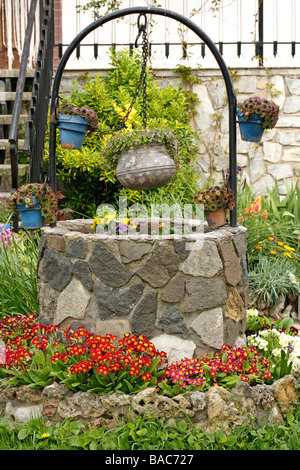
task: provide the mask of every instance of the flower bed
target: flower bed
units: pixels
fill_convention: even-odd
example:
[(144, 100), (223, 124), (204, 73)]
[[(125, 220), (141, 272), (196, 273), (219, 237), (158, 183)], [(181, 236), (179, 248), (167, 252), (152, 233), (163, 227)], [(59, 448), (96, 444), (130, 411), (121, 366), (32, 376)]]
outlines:
[(0, 389), (0, 403), (5, 415), (14, 417), (18, 421), (25, 422), (34, 416), (44, 416), (49, 424), (56, 419), (80, 419), (87, 422), (92, 426), (112, 426), (132, 412), (159, 414), (163, 420), (170, 420), (176, 416), (187, 417), (201, 426), (241, 425), (248, 418), (280, 423), (286, 411), (296, 400), (296, 379), (290, 374), (274, 382), (270, 370), (271, 362), (258, 354), (255, 348), (240, 348), (224, 345), (221, 351), (192, 360), (184, 359), (179, 363), (173, 363), (166, 367), (166, 354), (157, 350), (146, 338), (127, 335), (118, 342), (112, 334), (104, 337), (90, 333), (84, 328), (79, 328), (75, 331), (66, 330), (60, 340), (57, 325), (46, 327), (36, 322), (36, 317), (32, 314), (4, 318), (0, 325), (0, 338), (3, 346), (0, 371), (2, 379)]

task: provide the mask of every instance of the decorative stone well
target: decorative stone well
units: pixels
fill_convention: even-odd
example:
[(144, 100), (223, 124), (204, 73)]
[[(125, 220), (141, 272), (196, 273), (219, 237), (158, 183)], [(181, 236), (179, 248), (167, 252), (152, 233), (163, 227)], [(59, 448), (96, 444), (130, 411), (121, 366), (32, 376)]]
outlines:
[(60, 221), (55, 228), (43, 227), (40, 241), (38, 266), (39, 288), (39, 321), (44, 324), (59, 324), (61, 329), (74, 328), (83, 325), (90, 331), (104, 336), (108, 333), (123, 337), (125, 333), (145, 335), (158, 349), (166, 352), (170, 361), (200, 355), (207, 351), (218, 349), (224, 344), (245, 345), (245, 318), (248, 284), (246, 233), (245, 227), (231, 227), (227, 225), (220, 228), (211, 229), (204, 223), (204, 234), (194, 233), (192, 228), (189, 234), (152, 236), (147, 234), (119, 236), (95, 235), (91, 227), (93, 220)]

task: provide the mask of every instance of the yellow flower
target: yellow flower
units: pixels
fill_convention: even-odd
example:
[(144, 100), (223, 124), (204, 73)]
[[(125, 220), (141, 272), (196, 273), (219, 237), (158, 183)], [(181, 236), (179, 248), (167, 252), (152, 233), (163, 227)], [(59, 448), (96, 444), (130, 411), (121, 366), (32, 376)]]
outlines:
[(277, 242), (278, 246), (283, 246), (283, 243), (281, 242)]
[(47, 438), (51, 435), (48, 433), (43, 433), (42, 436), (43, 438)]
[(256, 245), (255, 248), (259, 250), (261, 247), (260, 245)]
[(270, 241), (274, 241), (274, 237), (269, 236), (269, 237), (266, 238)]
[(290, 253), (286, 252), (284, 252), (284, 256), (288, 258), (294, 258)]
[(277, 253), (275, 250), (271, 250), (270, 252), (273, 256), (274, 255)]
[(93, 222), (93, 225), (91, 226), (92, 230), (93, 228), (94, 230), (100, 221), (100, 218), (95, 218)]
[(295, 251), (295, 249), (291, 247), (287, 246), (289, 245), (284, 245), (284, 248), (287, 250), (291, 251)]

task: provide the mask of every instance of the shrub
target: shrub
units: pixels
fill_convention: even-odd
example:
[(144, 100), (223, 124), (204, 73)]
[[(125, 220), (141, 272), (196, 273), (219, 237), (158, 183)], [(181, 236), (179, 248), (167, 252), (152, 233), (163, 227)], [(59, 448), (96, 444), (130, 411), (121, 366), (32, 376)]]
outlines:
[[(149, 68), (147, 74), (147, 127), (152, 128), (163, 127), (174, 132), (178, 140), (178, 158), (180, 162), (180, 168), (171, 182), (166, 186), (157, 190), (134, 192), (134, 196), (116, 181), (114, 170), (109, 168), (103, 154), (105, 150), (107, 141), (111, 134), (101, 133), (96, 133), (91, 137), (86, 138), (81, 152), (60, 148), (57, 138), (57, 177), (62, 180), (65, 187), (66, 205), (79, 212), (94, 216), (97, 206), (104, 202), (117, 203), (119, 194), (126, 194), (128, 198), (135, 197), (135, 202), (142, 202), (147, 204), (149, 198), (157, 198), (156, 194), (167, 199), (166, 203), (170, 202), (170, 191), (176, 200), (187, 199), (191, 201), (197, 185), (197, 176), (192, 169), (192, 163), (197, 153), (197, 134), (190, 124), (190, 106), (187, 93), (180, 85), (177, 89), (172, 86), (165, 88), (160, 88), (156, 82)], [(98, 75), (93, 78), (86, 76), (83, 86), (79, 88), (79, 83), (74, 81), (70, 96), (71, 103), (77, 107), (88, 106), (95, 110), (98, 116), (100, 130), (108, 132), (119, 124), (133, 98), (140, 72), (141, 60), (139, 52), (135, 52), (132, 56), (126, 51), (120, 51), (111, 55), (111, 62), (112, 68), (108, 70), (107, 76), (103, 79)], [(127, 123), (127, 129), (142, 129), (142, 100), (138, 96)], [(45, 151), (45, 160), (49, 158)]]

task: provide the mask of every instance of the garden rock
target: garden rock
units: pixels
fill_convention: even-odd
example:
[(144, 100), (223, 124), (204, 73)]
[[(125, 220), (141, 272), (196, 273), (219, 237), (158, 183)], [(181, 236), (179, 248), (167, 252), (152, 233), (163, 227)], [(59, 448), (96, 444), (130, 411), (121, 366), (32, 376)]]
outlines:
[(221, 308), (217, 308), (211, 310), (202, 312), (196, 319), (192, 322), (191, 327), (200, 337), (204, 344), (212, 346), (217, 349), (221, 348), (224, 343), (223, 312)]
[[(55, 383), (42, 389), (33, 389), (28, 386), (14, 387), (3, 383), (0, 387), (0, 402), (6, 417), (12, 417), (16, 421), (25, 424), (34, 417), (45, 418), (47, 427), (58, 420), (79, 420), (87, 424), (89, 428), (98, 428), (104, 426), (109, 428), (133, 419), (138, 415), (159, 416), (162, 422), (173, 422), (176, 417), (190, 421), (198, 427), (212, 432), (216, 429), (228, 430), (246, 422), (250, 426), (255, 424), (258, 418), (260, 425), (267, 423), (274, 424), (281, 424), (288, 408), (297, 403), (296, 381), (293, 376), (286, 376), (272, 385), (254, 386), (239, 382), (229, 391), (219, 386), (213, 387), (206, 392), (194, 391), (172, 397), (172, 398), (158, 394), (156, 388), (149, 387), (136, 394), (128, 395), (114, 392), (107, 395), (100, 395), (89, 392), (73, 392), (63, 384)], [(282, 401), (277, 402), (276, 398)]]
[(194, 342), (181, 339), (176, 336), (164, 334), (159, 336), (152, 338), (151, 342), (153, 343), (156, 349), (160, 351), (164, 351), (167, 355), (169, 363), (182, 360), (184, 358), (191, 358), (193, 357), (196, 346)]
[(223, 266), (222, 262), (219, 255), (216, 245), (212, 242), (206, 241), (200, 245), (203, 245), (199, 249), (195, 249), (190, 252), (190, 254), (183, 264), (181, 269), (183, 273), (192, 275), (193, 276), (201, 276), (210, 278), (218, 274), (222, 270)]
[(107, 285), (113, 287), (121, 287), (129, 281), (133, 274), (129, 271), (104, 247), (102, 243), (96, 244), (96, 246), (89, 260), (89, 265), (94, 274), (100, 279)]
[(270, 386), (270, 390), (271, 390), (274, 396), (274, 400), (278, 403), (282, 411), (285, 412), (291, 405), (293, 403), (297, 400), (296, 383), (296, 378), (292, 375), (287, 375), (282, 378), (276, 381)]
[(181, 301), (183, 299), (185, 291), (185, 281), (184, 276), (180, 273), (179, 273), (171, 279), (168, 283), (163, 289), (161, 293), (161, 299), (165, 302), (173, 303), (177, 303)]
[(115, 315), (125, 315), (129, 313), (136, 304), (142, 293), (144, 288), (144, 284), (140, 283), (129, 287), (125, 287), (118, 289), (116, 289), (102, 285), (95, 285), (94, 290), (99, 308), (99, 316), (103, 320)]
[(48, 282), (52, 288), (58, 291), (62, 291), (66, 287), (69, 282), (71, 278), (72, 270), (72, 264), (67, 258), (62, 256), (52, 249), (47, 248), (44, 255), (43, 262), (43, 270), (46, 282)]
[(166, 306), (159, 320), (158, 325), (161, 329), (165, 330), (168, 334), (177, 334), (180, 336), (187, 337), (189, 330), (186, 325), (183, 317), (178, 309), (174, 304), (171, 304)]

